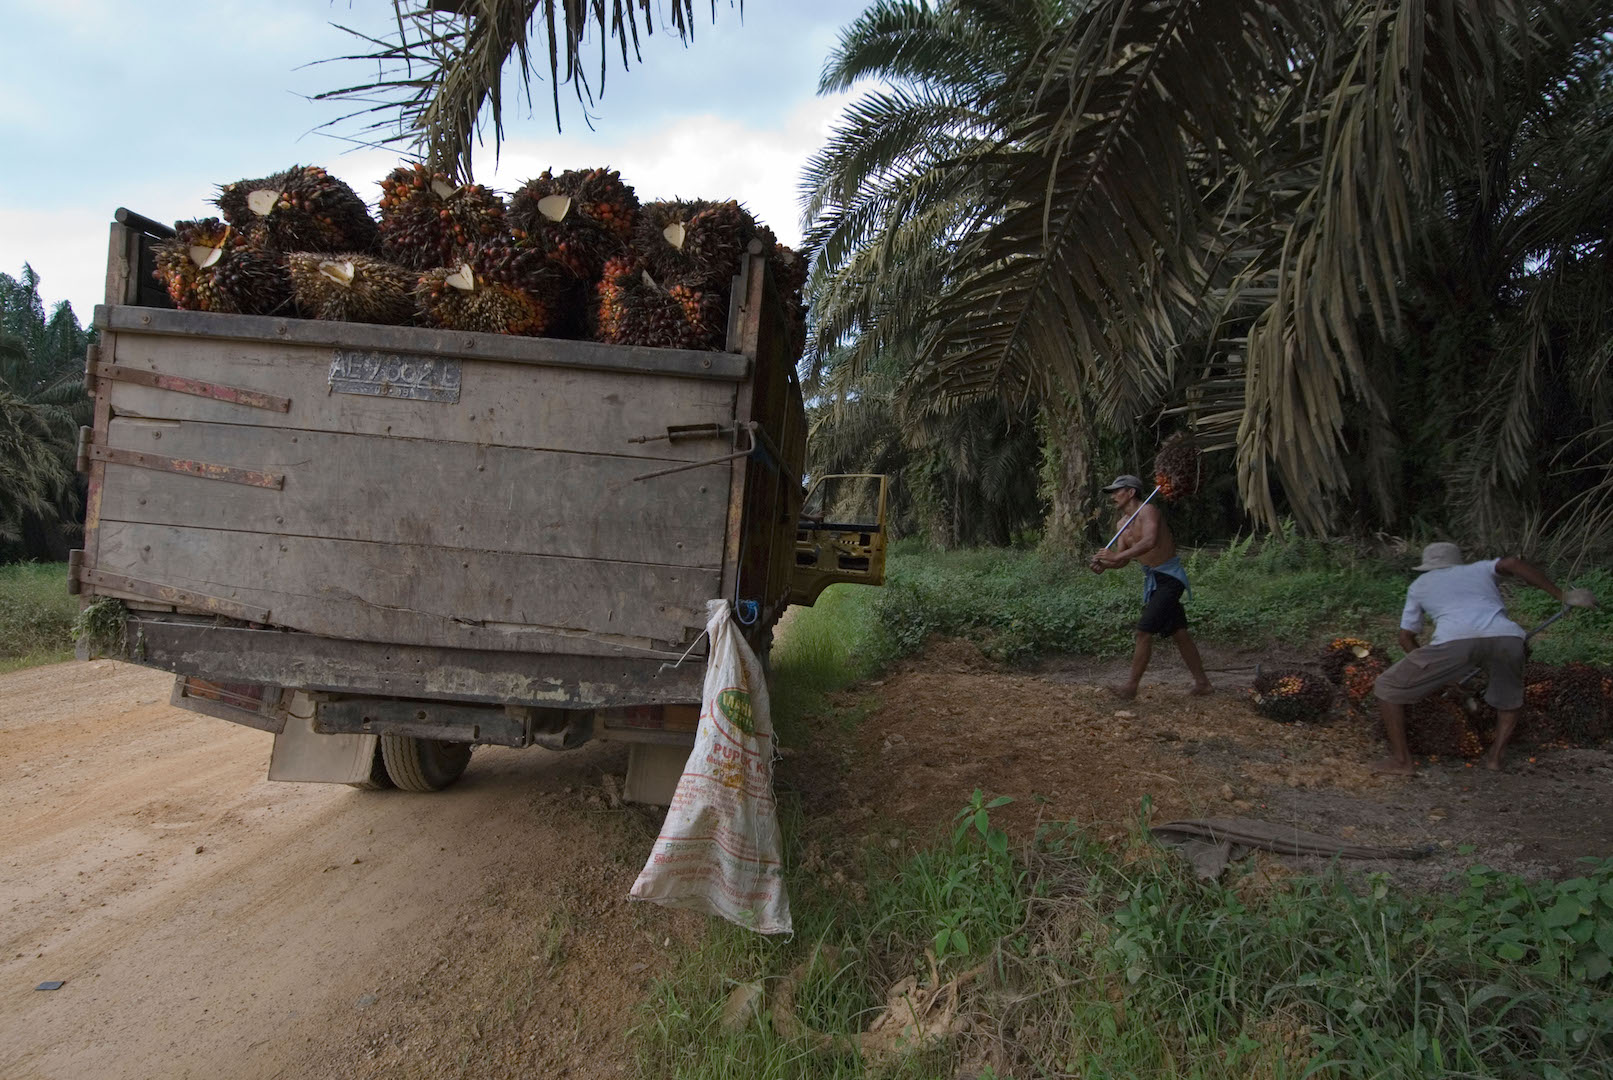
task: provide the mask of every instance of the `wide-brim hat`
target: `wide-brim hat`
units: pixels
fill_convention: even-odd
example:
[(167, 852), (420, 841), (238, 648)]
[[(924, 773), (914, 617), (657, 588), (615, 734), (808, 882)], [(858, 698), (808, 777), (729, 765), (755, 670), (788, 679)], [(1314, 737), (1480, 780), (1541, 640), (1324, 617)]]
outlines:
[(1457, 544), (1448, 542), (1437, 542), (1427, 545), (1423, 550), (1421, 563), (1413, 568), (1420, 572), (1446, 568), (1459, 565), (1463, 562), (1461, 549)]
[(1140, 493), (1143, 489), (1143, 481), (1134, 475), (1124, 474), (1116, 477), (1111, 484), (1102, 488), (1102, 492), (1109, 493), (1122, 488), (1132, 488)]

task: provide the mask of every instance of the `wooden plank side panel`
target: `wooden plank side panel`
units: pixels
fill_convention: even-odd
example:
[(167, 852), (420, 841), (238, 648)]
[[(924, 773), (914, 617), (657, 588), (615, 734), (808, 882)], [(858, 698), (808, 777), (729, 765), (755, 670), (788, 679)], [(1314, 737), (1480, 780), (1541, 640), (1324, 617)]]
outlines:
[(287, 536), (102, 520), (99, 541), (99, 570), (267, 609), (272, 624), (332, 637), (460, 648), (599, 655), (668, 650), (693, 639), (703, 625), (703, 603), (718, 590), (719, 573), (710, 570)]
[(721, 470), (691, 470), (640, 483), (632, 478), (651, 466), (641, 459), (224, 424), (116, 418), (110, 422), (110, 447), (285, 475), (282, 490), (216, 482), (194, 476), (110, 464), (101, 513), (110, 520), (468, 550), (715, 568), (720, 567), (728, 488)]
[(397, 435), (427, 440), (609, 454), (668, 461), (696, 461), (719, 455), (727, 444), (721, 439), (631, 442), (634, 437), (664, 435), (669, 425), (732, 424), (737, 384), (642, 374), (552, 368), (465, 359), (459, 402), (446, 403), (330, 392), (331, 349), (311, 345), (122, 334), (115, 337), (115, 352), (103, 348), (105, 362), (233, 386), (291, 399), (289, 413), (273, 413), (228, 402), (103, 379), (116, 414), (370, 435)]

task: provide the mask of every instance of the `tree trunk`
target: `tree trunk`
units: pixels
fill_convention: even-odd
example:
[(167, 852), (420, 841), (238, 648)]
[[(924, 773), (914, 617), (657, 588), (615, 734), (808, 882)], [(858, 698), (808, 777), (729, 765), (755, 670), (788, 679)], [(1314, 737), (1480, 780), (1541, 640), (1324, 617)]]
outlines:
[(1042, 404), (1042, 421), (1044, 433), (1044, 491), (1051, 505), (1043, 533), (1043, 548), (1075, 552), (1086, 545), (1095, 510), (1092, 464), (1092, 433), (1082, 396), (1055, 390)]

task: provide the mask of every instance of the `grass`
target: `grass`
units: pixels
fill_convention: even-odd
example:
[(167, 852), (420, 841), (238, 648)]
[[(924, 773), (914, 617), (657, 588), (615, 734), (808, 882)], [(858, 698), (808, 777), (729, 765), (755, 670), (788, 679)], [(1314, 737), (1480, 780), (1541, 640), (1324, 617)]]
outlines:
[(21, 563), (0, 566), (0, 673), (71, 659), (73, 655), (72, 625), (78, 613), (77, 600), (66, 592), (66, 563)]
[[(717, 1078), (1128, 1077), (1268, 1078), (1464, 1075), (1549, 1077), (1613, 1074), (1613, 860), (1591, 862), (1577, 879), (1532, 883), (1475, 866), (1449, 891), (1427, 896), (1403, 892), (1381, 878), (1268, 878), (1235, 866), (1224, 884), (1201, 882), (1146, 835), (1147, 800), (1129, 841), (1109, 847), (1073, 825), (1046, 826), (1036, 842), (1016, 851), (990, 820), (996, 805), (985, 793), (963, 794), (950, 835), (915, 848), (869, 826), (866, 836), (828, 834), (781, 788), (780, 811), (795, 936), (769, 940), (714, 920), (707, 935), (652, 992), (634, 1037), (642, 1077)], [(773, 652), (774, 721), (785, 745), (803, 746), (831, 720), (854, 726), (861, 706), (834, 694), (919, 646), (932, 632), (973, 638), (996, 656), (1019, 660), (1057, 649), (1123, 654), (1138, 601), (1137, 573), (1093, 576), (1081, 564), (1023, 552), (923, 552), (904, 545), (894, 555), (886, 590), (836, 588), (814, 608), (796, 611)], [(1197, 633), (1206, 639), (1302, 647), (1344, 632), (1391, 642), (1409, 573), (1328, 545), (1293, 540), (1188, 556)], [(967, 1028), (887, 1057), (859, 1045), (895, 983), (910, 976), (927, 986), (958, 981)], [(1608, 616), (1581, 612), (1539, 640), (1539, 659), (1612, 661)], [(763, 1007), (734, 1025), (723, 1022), (729, 996), (749, 983), (763, 988)], [(1555, 609), (1549, 598), (1519, 589), (1512, 611), (1527, 626)], [(1613, 578), (1593, 572), (1573, 582), (1613, 596)]]
[[(1077, 558), (999, 549), (936, 553), (898, 544), (885, 587), (874, 600), (877, 626), (866, 652), (882, 661), (917, 651), (931, 634), (969, 638), (998, 660), (1025, 661), (1056, 651), (1114, 657), (1129, 653), (1141, 595), (1141, 572), (1130, 568), (1095, 576)], [(1393, 645), (1410, 571), (1361, 554), (1347, 545), (1281, 535), (1257, 544), (1247, 540), (1221, 552), (1188, 551), (1183, 556), (1194, 591), (1187, 604), (1193, 632), (1198, 639), (1255, 648), (1276, 644), (1305, 649), (1336, 635), (1362, 636), (1386, 646)], [(1574, 660), (1613, 664), (1613, 608), (1573, 614), (1536, 639), (1533, 658), (1553, 664)], [(1514, 617), (1528, 628), (1557, 609), (1548, 594), (1517, 586), (1510, 601)], [(1613, 599), (1613, 574), (1599, 569), (1578, 575), (1573, 582)]]

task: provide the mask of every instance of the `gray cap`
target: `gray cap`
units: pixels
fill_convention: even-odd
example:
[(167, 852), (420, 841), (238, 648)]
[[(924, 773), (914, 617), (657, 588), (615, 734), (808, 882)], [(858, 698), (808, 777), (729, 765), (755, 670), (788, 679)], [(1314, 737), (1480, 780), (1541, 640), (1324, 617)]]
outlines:
[(1413, 568), (1420, 572), (1462, 565), (1462, 553), (1458, 544), (1447, 542), (1437, 542), (1427, 545), (1423, 550), (1421, 563)]
[(1131, 488), (1140, 493), (1144, 490), (1143, 482), (1136, 476), (1128, 474), (1123, 474), (1116, 477), (1111, 484), (1100, 489), (1106, 494), (1122, 488)]

